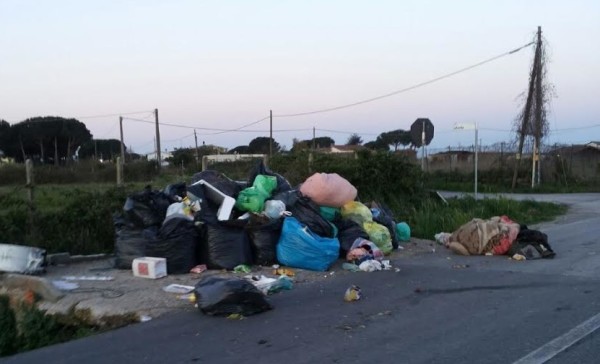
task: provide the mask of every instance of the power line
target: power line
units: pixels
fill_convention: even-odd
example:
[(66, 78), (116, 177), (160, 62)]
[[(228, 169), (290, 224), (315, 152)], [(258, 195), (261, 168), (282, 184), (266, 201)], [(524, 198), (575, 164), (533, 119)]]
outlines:
[(395, 91), (386, 94), (371, 98), (335, 107), (305, 112), (289, 114), (274, 115), (274, 117), (293, 117), (328, 112), (338, 110), (355, 106), (375, 101), (419, 88), (430, 84), (453, 76), (480, 66), (498, 59), (515, 53), (526, 47), (533, 45), (534, 41), (530, 43), (480, 62), (472, 65), (427, 81), (402, 89)]
[(81, 119), (102, 118), (107, 117), (113, 117), (125, 115), (131, 115), (138, 114), (149, 113), (152, 111), (140, 111), (136, 112), (117, 113), (109, 114), (94, 115), (88, 116), (76, 116), (72, 118)]
[(352, 134), (371, 135), (378, 135), (380, 134), (374, 133), (367, 133), (352, 131), (333, 130), (331, 129), (323, 129), (315, 128), (316, 131), (321, 131), (335, 133), (348, 134)]

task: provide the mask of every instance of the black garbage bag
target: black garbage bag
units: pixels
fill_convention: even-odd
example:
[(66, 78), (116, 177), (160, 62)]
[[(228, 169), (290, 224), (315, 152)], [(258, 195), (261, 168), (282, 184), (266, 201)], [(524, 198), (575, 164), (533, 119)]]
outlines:
[(340, 257), (346, 257), (346, 255), (350, 250), (353, 244), (357, 238), (361, 238), (369, 240), (369, 235), (365, 232), (363, 228), (355, 222), (349, 219), (340, 219), (333, 222), (338, 227), (338, 233), (337, 237), (340, 242)]
[(113, 218), (115, 230), (115, 268), (122, 269), (131, 269), (133, 260), (136, 258), (147, 256), (146, 251), (147, 245), (157, 239), (158, 231), (158, 226), (153, 226), (146, 228), (139, 228), (131, 224), (127, 224), (127, 219), (122, 215), (118, 214)]
[(184, 274), (189, 273), (192, 268), (198, 264), (199, 233), (194, 225), (194, 222), (184, 218), (173, 218), (166, 221), (159, 230), (157, 239), (149, 242), (146, 247), (146, 256), (166, 258), (167, 270), (167, 274)]
[(172, 203), (177, 202), (178, 202), (182, 199), (187, 196), (187, 190), (186, 183), (184, 182), (177, 182), (179, 183), (171, 184), (167, 185), (163, 190), (163, 193), (167, 195), (171, 201)]
[(276, 249), (280, 236), (283, 222), (282, 218), (272, 220), (266, 217), (262, 218), (258, 217), (261, 215), (252, 215), (248, 224), (246, 227), (251, 247), (253, 260), (254, 264), (268, 266), (276, 263), (277, 261)]
[(370, 209), (377, 209), (378, 214), (373, 213), (373, 220), (378, 223), (384, 226), (389, 230), (392, 242), (393, 249), (397, 249), (399, 244), (399, 238), (396, 231), (396, 224), (395, 220), (391, 211), (387, 206), (382, 203), (372, 201), (370, 205)]
[(196, 195), (195, 189), (202, 186), (199, 184), (192, 186), (195, 183), (201, 180), (204, 180), (220, 191), (224, 194), (231, 197), (236, 198), (239, 193), (243, 188), (242, 185), (230, 179), (224, 175), (217, 171), (213, 170), (204, 170), (206, 171), (199, 172), (193, 175), (191, 179), (191, 183), (187, 190)]
[(291, 212), (294, 217), (303, 224), (308, 226), (309, 229), (314, 233), (322, 237), (335, 237), (336, 231), (333, 225), (329, 223), (326, 219), (321, 216), (319, 207), (309, 198), (303, 195), (297, 190), (292, 190), (276, 194), (272, 199), (284, 201), (287, 211)]
[(248, 183), (252, 184), (258, 174), (272, 176), (276, 177), (277, 182), (277, 186), (271, 195), (273, 195), (291, 190), (292, 188), (290, 184), (285, 177), (279, 174), (272, 171), (267, 167), (265, 165), (262, 159), (256, 163), (254, 167), (250, 172), (248, 179)]
[(249, 240), (245, 228), (248, 220), (239, 220), (238, 219), (225, 221), (205, 221), (203, 225), (203, 235), (201, 239), (200, 250), (200, 257), (201, 263), (205, 263), (209, 269), (224, 269), (231, 270), (241, 264), (252, 264), (252, 255)]
[(239, 314), (244, 316), (248, 316), (266, 311), (273, 308), (264, 295), (251, 283), (243, 279), (235, 277), (226, 277), (208, 276), (199, 281), (195, 287), (194, 293), (199, 310), (203, 313), (208, 315), (225, 316), (233, 314)]
[(522, 226), (517, 237), (511, 246), (507, 254), (511, 255), (518, 254), (524, 255), (528, 259), (544, 258), (549, 259), (554, 258), (556, 254), (549, 245), (547, 234), (540, 232), (542, 231), (528, 229), (526, 226)]
[(168, 196), (162, 192), (151, 190), (151, 186), (147, 186), (142, 192), (131, 194), (127, 199), (123, 208), (128, 223), (131, 223), (140, 228), (144, 228), (152, 226), (160, 226), (165, 218), (166, 212), (171, 202)]

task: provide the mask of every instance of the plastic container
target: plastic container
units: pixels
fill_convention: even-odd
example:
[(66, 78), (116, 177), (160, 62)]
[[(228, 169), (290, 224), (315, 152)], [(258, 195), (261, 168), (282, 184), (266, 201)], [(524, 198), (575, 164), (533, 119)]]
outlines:
[(148, 257), (135, 258), (132, 263), (132, 267), (133, 275), (137, 277), (156, 279), (161, 278), (167, 276), (166, 258)]

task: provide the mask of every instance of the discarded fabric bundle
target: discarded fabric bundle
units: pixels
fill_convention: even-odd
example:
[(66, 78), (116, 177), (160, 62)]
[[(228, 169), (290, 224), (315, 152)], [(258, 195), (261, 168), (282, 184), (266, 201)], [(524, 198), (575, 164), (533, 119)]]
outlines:
[(337, 238), (328, 238), (322, 237), (314, 233), (306, 226), (302, 224), (294, 217), (287, 217), (284, 221), (280, 239), (277, 246), (277, 258), (280, 263), (292, 267), (320, 271), (325, 271), (336, 261), (339, 255), (339, 242)]
[(199, 310), (205, 314), (210, 315), (224, 316), (232, 314), (238, 314), (247, 316), (263, 312), (272, 309), (271, 305), (267, 300), (263, 293), (257, 289), (254, 285), (244, 279), (235, 277), (229, 278), (210, 276), (202, 279), (195, 286), (194, 293)]
[(300, 191), (303, 195), (307, 196), (317, 204), (322, 206), (341, 207), (348, 202), (353, 201), (357, 195), (357, 190), (351, 183), (336, 173), (316, 173), (306, 179), (304, 183), (300, 187)]
[(476, 218), (458, 228), (450, 237), (448, 245), (455, 253), (465, 255), (480, 255), (488, 253), (496, 255), (501, 255), (506, 254), (519, 231), (519, 225), (505, 216), (496, 216), (486, 220)]

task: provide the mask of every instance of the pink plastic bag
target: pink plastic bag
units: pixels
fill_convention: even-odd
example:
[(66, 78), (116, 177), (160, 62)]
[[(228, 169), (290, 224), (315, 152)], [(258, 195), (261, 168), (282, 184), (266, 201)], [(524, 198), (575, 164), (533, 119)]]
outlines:
[(321, 206), (340, 207), (356, 198), (357, 194), (357, 190), (352, 184), (342, 177), (335, 173), (328, 174), (326, 173), (316, 173), (311, 176), (301, 185), (300, 190), (302, 194), (307, 196), (317, 204)]

